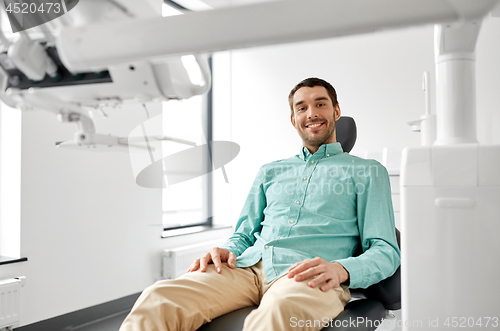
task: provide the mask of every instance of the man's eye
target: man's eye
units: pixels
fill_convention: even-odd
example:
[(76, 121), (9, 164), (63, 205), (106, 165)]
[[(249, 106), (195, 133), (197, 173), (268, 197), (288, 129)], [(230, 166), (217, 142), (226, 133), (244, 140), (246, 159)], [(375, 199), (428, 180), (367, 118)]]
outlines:
[(326, 105), (324, 103), (320, 103), (319, 105), (318, 103), (318, 107), (323, 107)]
[(298, 111), (304, 111), (305, 109), (305, 107), (300, 107), (299, 106)]

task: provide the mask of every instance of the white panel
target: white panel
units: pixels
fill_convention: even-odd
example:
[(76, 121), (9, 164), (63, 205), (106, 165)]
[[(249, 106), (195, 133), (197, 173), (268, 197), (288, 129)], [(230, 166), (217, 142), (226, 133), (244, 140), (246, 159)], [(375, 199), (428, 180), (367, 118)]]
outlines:
[(431, 165), (434, 184), (437, 186), (477, 186), (478, 167), (477, 163), (478, 157), (478, 144), (468, 144), (466, 145), (444, 146), (432, 146), (431, 151)]
[(393, 194), (391, 195), (392, 201), (394, 212), (400, 212), (400, 194)]
[(481, 145), (479, 149), (479, 157), (478, 164), (479, 172), (478, 185), (483, 186), (500, 186), (500, 177), (498, 174), (500, 163), (500, 145), (488, 146)]
[(392, 194), (399, 194), (400, 190), (400, 176), (398, 175), (390, 175), (389, 177), (391, 189)]
[(0, 280), (0, 329), (8, 326), (15, 327), (19, 325), (20, 317), (20, 281), (17, 279), (8, 279), (6, 280)]
[[(422, 321), (427, 328), (429, 321), (439, 319), (439, 329), (444, 329), (446, 320), (451, 323), (453, 317), (478, 320), (483, 317), (483, 325), (480, 329), (491, 330), (496, 329), (491, 322), (487, 328), (484, 324), (484, 316), (498, 317), (497, 299), (500, 294), (500, 264), (497, 259), (500, 254), (500, 243), (497, 237), (500, 232), (500, 224), (498, 220), (500, 191), (500, 187), (450, 187), (446, 188), (404, 187), (402, 193), (404, 199), (402, 209), (402, 287), (403, 321)], [(440, 207), (435, 205), (436, 199), (451, 201), (474, 201), (474, 204), (444, 204)], [(479, 291), (477, 284), (487, 284), (487, 291)], [(409, 327), (403, 330), (417, 329)]]
[(394, 214), (395, 226), (397, 229), (401, 230), (401, 213), (399, 212), (395, 212)]
[(178, 277), (185, 273), (194, 260), (202, 257), (203, 254), (213, 248), (221, 245), (226, 241), (220, 239), (186, 246), (176, 247), (178, 248), (164, 250), (163, 255), (163, 278), (168, 279), (173, 279)]
[(415, 147), (411, 148), (405, 148), (403, 151), (401, 171), (401, 186), (429, 186), (433, 184), (431, 172), (431, 149), (427, 147)]

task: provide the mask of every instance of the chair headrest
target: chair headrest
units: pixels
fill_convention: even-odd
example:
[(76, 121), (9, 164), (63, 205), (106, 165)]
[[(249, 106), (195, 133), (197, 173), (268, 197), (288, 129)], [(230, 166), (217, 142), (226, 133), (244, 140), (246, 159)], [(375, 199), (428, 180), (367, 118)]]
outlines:
[(338, 143), (339, 141), (341, 145), (344, 152), (350, 152), (354, 145), (357, 137), (357, 131), (356, 124), (353, 118), (348, 116), (342, 116), (335, 122), (336, 128), (336, 138)]

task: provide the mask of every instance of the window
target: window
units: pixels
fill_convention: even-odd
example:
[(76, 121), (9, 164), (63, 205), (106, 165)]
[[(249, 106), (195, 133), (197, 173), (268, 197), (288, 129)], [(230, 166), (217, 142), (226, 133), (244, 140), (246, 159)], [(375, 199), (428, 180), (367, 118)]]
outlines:
[[(212, 225), (212, 203), (211, 199), (212, 185), (212, 179), (209, 144), (212, 138), (211, 90), (206, 96), (196, 96), (186, 100), (172, 100), (163, 102), (162, 119), (162, 134), (170, 140), (163, 141), (162, 146), (166, 186), (162, 191), (163, 229), (169, 231), (169, 235), (195, 229)], [(188, 72), (191, 81), (195, 84), (201, 84), (204, 80), (193, 56), (185, 56), (181, 59)], [(162, 5), (162, 16), (179, 15), (189, 10), (173, 1), (165, 1)]]
[[(204, 96), (196, 96), (186, 100), (171, 100), (163, 103), (163, 136), (173, 139), (164, 141), (162, 145), (164, 161), (164, 166), (168, 169), (166, 176), (167, 187), (163, 189), (162, 199), (163, 213), (163, 224), (165, 230), (201, 226), (208, 226), (212, 224), (211, 211), (211, 201), (212, 181), (211, 166), (208, 142), (212, 140), (211, 125), (211, 97), (210, 93)], [(175, 166), (169, 166), (175, 162)]]
[(0, 103), (0, 257), (19, 258), (21, 253), (20, 239), (21, 235), (21, 217), (20, 213), (21, 203), (21, 111), (7, 106), (3, 103)]

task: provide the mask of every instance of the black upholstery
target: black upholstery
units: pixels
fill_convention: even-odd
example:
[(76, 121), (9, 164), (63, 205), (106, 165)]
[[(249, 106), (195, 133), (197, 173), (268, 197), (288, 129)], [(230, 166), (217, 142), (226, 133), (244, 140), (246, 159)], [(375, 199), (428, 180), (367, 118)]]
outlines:
[[(333, 321), (329, 322), (327, 326), (322, 329), (322, 331), (332, 330), (339, 331), (349, 331), (353, 330), (360, 331), (370, 331), (375, 330), (375, 326), (379, 326), (385, 315), (385, 309), (381, 302), (371, 299), (362, 299), (360, 300), (355, 300), (350, 302), (345, 306), (344, 311), (337, 316)], [(358, 317), (363, 317), (363, 320), (358, 320)], [(354, 324), (356, 327), (352, 328)]]
[(339, 141), (341, 145), (344, 152), (350, 152), (354, 145), (357, 137), (357, 130), (355, 122), (353, 118), (346, 116), (341, 116), (336, 122), (336, 138), (338, 143)]
[(210, 323), (204, 325), (197, 330), (201, 331), (236, 331), (236, 330), (241, 331), (243, 328), (243, 324), (246, 317), (253, 310), (257, 308), (256, 306), (251, 306), (253, 307), (248, 307), (237, 310), (219, 317), (215, 319)]
[[(322, 330), (349, 331), (347, 330), (368, 331), (374, 331), (381, 320), (385, 317), (386, 310), (396, 310), (401, 309), (400, 267), (398, 268), (394, 275), (384, 280), (365, 289), (351, 289), (351, 295), (353, 300), (346, 305), (344, 311), (331, 322)], [(219, 317), (215, 319), (210, 323), (203, 325), (199, 330), (207, 331), (211, 330), (224, 331), (238, 331), (242, 330), (244, 320), (249, 313), (258, 307), (247, 307)], [(350, 152), (355, 143), (357, 134), (355, 121), (350, 117), (341, 116), (336, 123), (337, 141), (340, 142), (344, 152)], [(356, 327), (353, 328), (352, 320), (357, 320), (358, 317), (363, 317), (365, 321), (371, 321), (366, 323), (356, 323)], [(398, 244), (400, 247), (400, 232), (395, 228)], [(362, 252), (357, 252), (357, 256)]]

